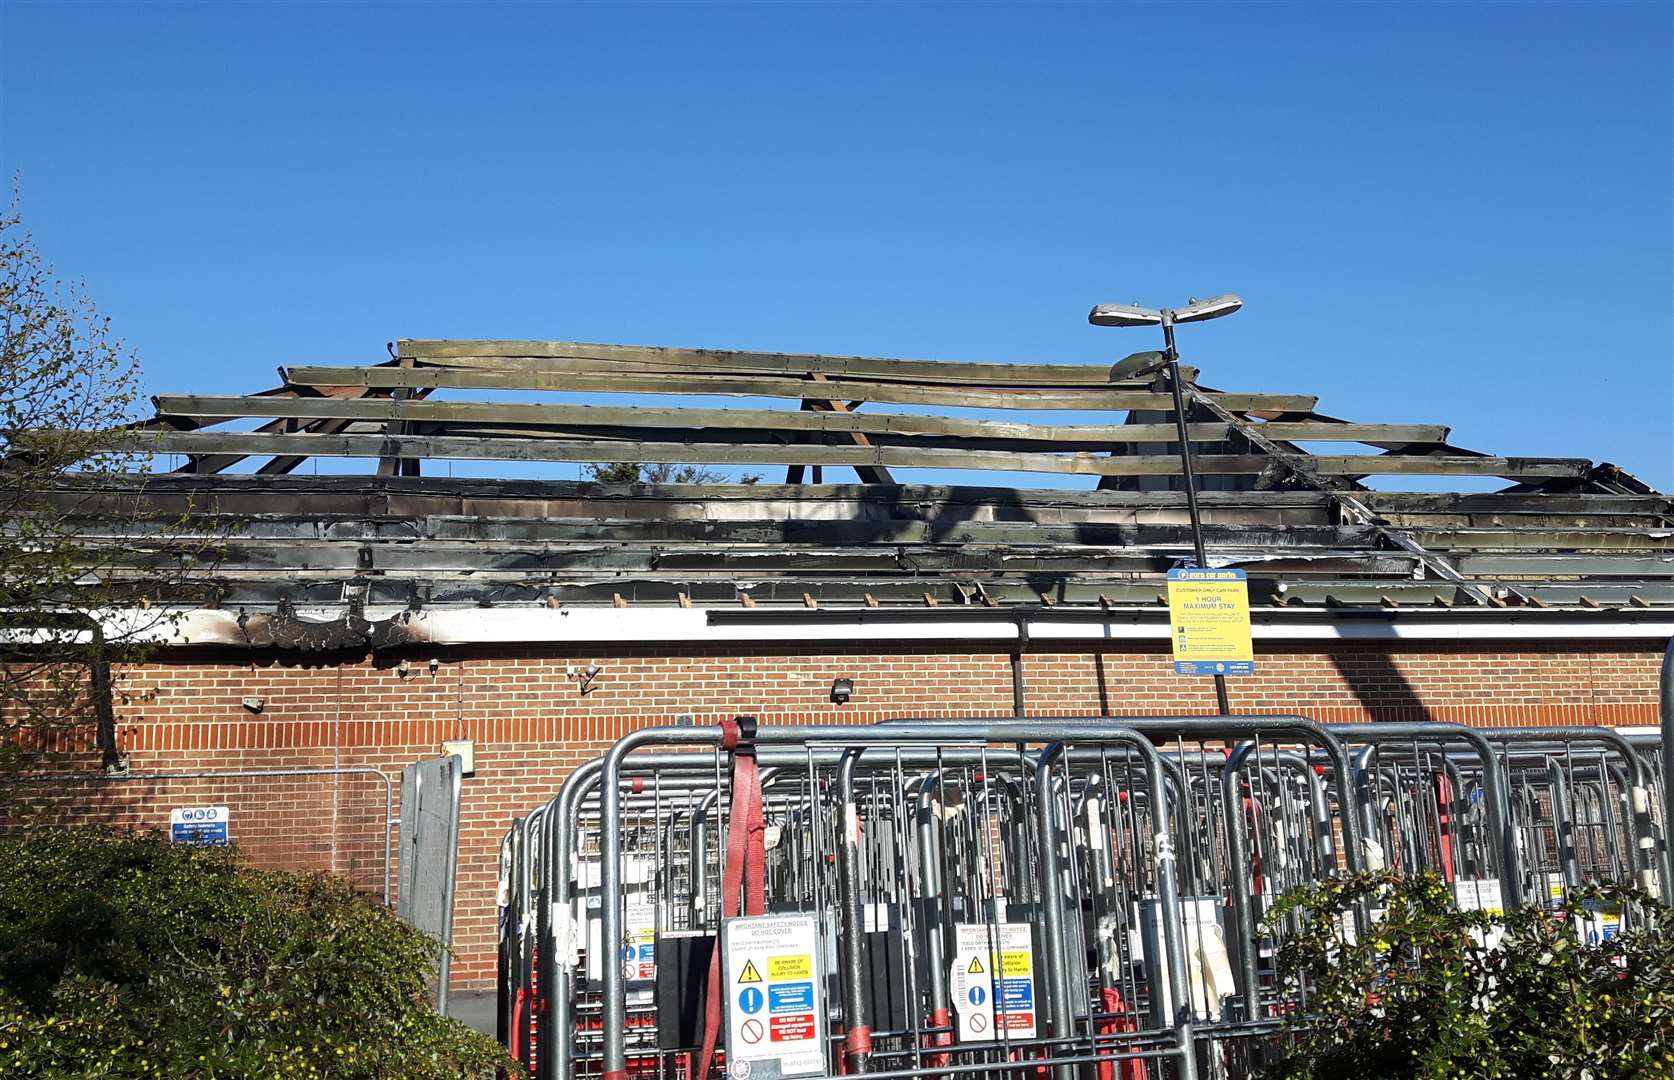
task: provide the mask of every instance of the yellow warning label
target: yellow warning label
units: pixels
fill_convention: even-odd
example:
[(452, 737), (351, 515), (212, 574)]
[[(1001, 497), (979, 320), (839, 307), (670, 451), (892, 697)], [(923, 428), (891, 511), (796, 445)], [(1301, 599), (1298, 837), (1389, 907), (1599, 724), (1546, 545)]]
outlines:
[(738, 984), (754, 983), (758, 983), (762, 981), (762, 977), (752, 960), (747, 960), (744, 968), (740, 974), (738, 980)]
[(812, 977), (812, 957), (805, 953), (770, 957), (768, 963), (770, 979), (774, 981), (793, 979), (807, 979)]
[(973, 956), (970, 965), (967, 970), (968, 973), (979, 974), (985, 971), (978, 957)]
[(1007, 950), (1001, 954), (1001, 976), (1012, 976), (1029, 975), (1032, 971), (1031, 951), (1026, 950)]

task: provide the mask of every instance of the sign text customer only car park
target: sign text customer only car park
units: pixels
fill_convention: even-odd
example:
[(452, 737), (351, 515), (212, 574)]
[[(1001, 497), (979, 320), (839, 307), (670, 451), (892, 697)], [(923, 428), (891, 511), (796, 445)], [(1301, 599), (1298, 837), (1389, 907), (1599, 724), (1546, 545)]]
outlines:
[(1254, 661), (1246, 573), (1240, 569), (1171, 569), (1168, 574), (1168, 603), (1175, 674), (1201, 676), (1254, 674)]

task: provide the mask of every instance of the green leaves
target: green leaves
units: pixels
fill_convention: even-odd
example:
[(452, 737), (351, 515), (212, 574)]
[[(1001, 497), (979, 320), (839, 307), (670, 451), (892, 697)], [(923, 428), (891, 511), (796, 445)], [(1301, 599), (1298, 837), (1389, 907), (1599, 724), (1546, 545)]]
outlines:
[(9, 1078), (156, 1077), (171, 1080), (241, 1080), (260, 1077), (409, 1078), (428, 1080), (495, 1077), (497, 1069), (517, 1070), (494, 1042), (434, 1013), (425, 984), (433, 974), (433, 942), (342, 882), (325, 876), (254, 871), (227, 849), (172, 847), (159, 837), (77, 829), (0, 842), (0, 961), (0, 1074)]
[[(1349, 876), (1299, 888), (1280, 897), (1265, 921), (1265, 931), (1279, 941), (1280, 978), (1306, 1005), (1288, 1019), (1283, 1058), (1265, 1074), (1274, 1080), (1341, 1080), (1371, 1076), (1417, 1080), (1521, 1080), (1590, 1077), (1594, 1080), (1645, 1080), (1674, 1077), (1674, 912), (1626, 886), (1586, 889), (1557, 908), (1529, 908), (1506, 915), (1456, 909), (1446, 884), (1433, 874), (1410, 878), (1380, 873)], [(1599, 905), (1618, 906), (1632, 918), (1630, 927), (1605, 942), (1588, 940), (1589, 914)], [(1345, 934), (1344, 927), (1358, 909), (1373, 912), (1366, 935)]]
[[(114, 759), (112, 701), (119, 698), (120, 665), (142, 660), (152, 639), (172, 632), (183, 604), (212, 595), (194, 573), (211, 542), (178, 543), (184, 519), (156, 510), (144, 496), (144, 480), (152, 462), (144, 437), (129, 425), (142, 417), (144, 400), (137, 358), (112, 332), (80, 284), (58, 280), (42, 258), (15, 210), (0, 210), (0, 601), (0, 626), (8, 646), (0, 668), (0, 776), (28, 768), (49, 751), (85, 749), (98, 719), (105, 725), (106, 749)], [(126, 568), (137, 552), (147, 569), (143, 575)]]

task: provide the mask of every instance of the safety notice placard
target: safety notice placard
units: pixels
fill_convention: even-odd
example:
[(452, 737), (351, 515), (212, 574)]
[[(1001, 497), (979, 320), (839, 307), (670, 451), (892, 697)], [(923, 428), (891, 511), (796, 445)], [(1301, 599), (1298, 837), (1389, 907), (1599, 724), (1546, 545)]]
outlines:
[(722, 944), (728, 1017), (726, 1046), (729, 1074), (736, 1080), (824, 1074), (825, 1019), (817, 960), (817, 924), (813, 915), (775, 915), (726, 919), (722, 926)]
[(1030, 925), (1017, 923), (993, 924), (956, 924), (955, 953), (951, 966), (949, 983), (960, 1042), (981, 1042), (999, 1039), (1024, 1039), (1036, 1037), (1036, 991)]
[(654, 980), (656, 976), (656, 909), (654, 905), (648, 904), (627, 904), (625, 911), (625, 937), (620, 956), (626, 978), (631, 981), (645, 981)]
[(1186, 568), (1169, 570), (1167, 591), (1175, 673), (1183, 675), (1243, 675), (1255, 673), (1248, 595), (1247, 576), (1243, 570)]
[(170, 813), (170, 840), (172, 844), (220, 846), (227, 846), (230, 842), (230, 809), (225, 806), (175, 808)]

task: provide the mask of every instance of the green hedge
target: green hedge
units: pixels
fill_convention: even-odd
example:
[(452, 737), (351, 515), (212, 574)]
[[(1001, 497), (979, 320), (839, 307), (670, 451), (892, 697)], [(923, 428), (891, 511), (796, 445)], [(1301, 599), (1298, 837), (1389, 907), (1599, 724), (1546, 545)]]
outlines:
[[(1273, 1080), (1649, 1080), (1674, 1079), (1674, 911), (1623, 886), (1584, 891), (1560, 909), (1532, 907), (1504, 915), (1456, 910), (1449, 888), (1435, 874), (1405, 879), (1391, 874), (1364, 874), (1291, 890), (1277, 901), (1264, 926), (1280, 940), (1279, 968), (1291, 994), (1305, 993), (1305, 1008), (1288, 1018), (1285, 1057), (1264, 1074)], [(1635, 925), (1604, 941), (1582, 931), (1588, 913), (1600, 906), (1629, 912)], [(1362, 902), (1379, 914), (1366, 933), (1349, 942), (1342, 932), (1345, 915)]]
[(0, 1074), (10, 1078), (161, 1078), (191, 1080), (312, 1077), (474, 1080), (517, 1071), (494, 1041), (434, 1013), (424, 983), (434, 970), (434, 945), (424, 935), (332, 877), (253, 870), (229, 849), (173, 847), (160, 837), (98, 830), (52, 831), (0, 841)]

